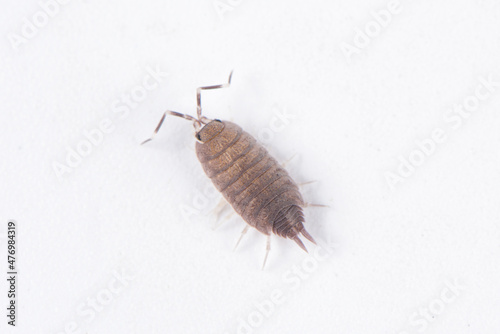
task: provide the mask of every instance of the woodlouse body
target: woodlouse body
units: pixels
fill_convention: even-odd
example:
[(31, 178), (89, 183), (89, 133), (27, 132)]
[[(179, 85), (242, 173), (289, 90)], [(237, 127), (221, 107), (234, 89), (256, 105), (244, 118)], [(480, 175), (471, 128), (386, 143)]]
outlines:
[(308, 239), (314, 242), (312, 238), (305, 230), (303, 225), (304, 219), (302, 208), (305, 204), (297, 186), (283, 167), (270, 155), (268, 151), (238, 125), (227, 121), (213, 120), (202, 128), (197, 134), (196, 152), (206, 174), (236, 212), (250, 225), (266, 235), (273, 233), (282, 237), (294, 240), (304, 249), (303, 244), (297, 236), (301, 233)]
[[(294, 240), (301, 248), (307, 251), (299, 236), (301, 234), (315, 244), (314, 239), (308, 234), (303, 225), (304, 220), (303, 209), (305, 205), (297, 185), (282, 166), (271, 156), (265, 148), (239, 126), (231, 122), (216, 119), (212, 120), (202, 116), (201, 103), (201, 91), (229, 87), (231, 80), (232, 72), (227, 83), (220, 85), (201, 87), (197, 88), (197, 117), (166, 110), (151, 138), (147, 139), (143, 144), (151, 140), (159, 130), (167, 114), (183, 118), (192, 121), (196, 131), (195, 136), (197, 140), (196, 147), (197, 156), (206, 174), (236, 212), (251, 226), (268, 236), (265, 264), (270, 247), (270, 241), (269, 237), (271, 233)], [(248, 225), (241, 234), (245, 234), (248, 229)]]

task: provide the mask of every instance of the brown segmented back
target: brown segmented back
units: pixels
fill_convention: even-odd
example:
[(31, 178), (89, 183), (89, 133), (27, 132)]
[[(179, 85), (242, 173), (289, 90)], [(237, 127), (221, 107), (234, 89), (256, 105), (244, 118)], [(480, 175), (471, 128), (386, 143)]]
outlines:
[(268, 151), (238, 125), (227, 121), (213, 120), (202, 128), (197, 134), (196, 152), (204, 170), (215, 186), (234, 209), (248, 224), (266, 235), (273, 233), (282, 237), (291, 239), (297, 242), (301, 248), (306, 249), (298, 237), (300, 233), (313, 242), (312, 238), (305, 230), (303, 225), (304, 219), (302, 208), (305, 204), (297, 186), (284, 168), (270, 155)]

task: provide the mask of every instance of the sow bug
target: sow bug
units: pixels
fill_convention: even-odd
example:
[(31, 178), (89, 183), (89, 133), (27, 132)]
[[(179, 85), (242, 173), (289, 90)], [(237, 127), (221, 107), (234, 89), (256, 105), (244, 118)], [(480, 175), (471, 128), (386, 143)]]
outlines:
[(240, 239), (251, 226), (267, 236), (266, 253), (263, 266), (265, 265), (270, 248), (270, 237), (271, 233), (294, 240), (303, 250), (308, 251), (299, 237), (301, 235), (316, 245), (316, 243), (310, 234), (305, 230), (303, 209), (306, 205), (296, 184), (285, 169), (271, 156), (265, 148), (239, 126), (234, 123), (217, 119), (209, 119), (202, 115), (201, 96), (201, 91), (229, 87), (232, 76), (232, 71), (226, 84), (201, 87), (197, 88), (197, 117), (169, 110), (164, 113), (151, 137), (143, 142), (143, 144), (153, 139), (161, 127), (167, 114), (179, 117), (192, 121), (195, 129), (196, 147), (196, 154), (206, 174), (212, 181), (215, 187), (232, 207), (248, 224), (243, 231)]

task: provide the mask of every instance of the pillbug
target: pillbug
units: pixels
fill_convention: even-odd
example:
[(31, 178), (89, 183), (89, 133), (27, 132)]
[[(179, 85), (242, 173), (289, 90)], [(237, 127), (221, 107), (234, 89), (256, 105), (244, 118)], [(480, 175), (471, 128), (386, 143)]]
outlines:
[(296, 184), (285, 169), (280, 165), (256, 139), (234, 123), (217, 119), (209, 119), (202, 115), (201, 100), (201, 91), (229, 87), (232, 76), (232, 71), (226, 84), (201, 87), (197, 88), (197, 118), (186, 114), (168, 110), (163, 115), (151, 137), (143, 142), (143, 144), (153, 139), (161, 127), (167, 114), (179, 117), (192, 121), (195, 129), (196, 147), (196, 153), (205, 173), (212, 181), (215, 187), (232, 207), (248, 224), (243, 231), (240, 239), (251, 226), (267, 236), (267, 242), (266, 253), (263, 266), (265, 265), (270, 248), (270, 234), (273, 233), (281, 237), (294, 240), (303, 250), (308, 251), (299, 237), (301, 235), (316, 245), (316, 243), (310, 234), (305, 230), (303, 209), (306, 205)]

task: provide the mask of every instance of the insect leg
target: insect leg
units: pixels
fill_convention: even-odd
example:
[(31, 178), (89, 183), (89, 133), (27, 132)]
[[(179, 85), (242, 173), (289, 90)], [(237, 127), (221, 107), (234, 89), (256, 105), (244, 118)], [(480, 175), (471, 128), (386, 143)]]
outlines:
[(228, 220), (234, 215), (234, 211), (229, 213), (224, 217), (224, 219), (217, 223), (213, 228), (213, 230), (215, 230), (219, 228), (222, 224)]
[(324, 207), (329, 208), (331, 207), (327, 205), (317, 204), (310, 203), (306, 203), (305, 202), (304, 207)]
[(271, 235), (268, 235), (267, 238), (266, 248), (266, 252), (262, 268), (261, 270), (265, 270), (264, 269), (268, 256), (269, 253), (271, 248), (270, 245)]
[(222, 197), (216, 207), (212, 210), (212, 214), (216, 215), (216, 219), (219, 217), (220, 213), (224, 210), (227, 205), (228, 204), (226, 200)]
[(311, 184), (319, 181), (315, 180), (311, 180), (313, 181), (303, 182), (298, 184), (299, 188), (300, 187)]
[(240, 242), (243, 237), (247, 232), (250, 226), (251, 225), (246, 225), (242, 232), (241, 233), (240, 237), (237, 242), (233, 250), (234, 251), (235, 251)]
[(206, 86), (197, 88), (197, 116), (200, 121), (202, 116), (201, 99), (201, 91), (203, 90), (207, 90), (223, 88), (229, 87), (231, 82), (233, 72), (232, 70), (229, 76), (228, 82), (224, 84), (210, 86)]
[(212, 230), (216, 230), (218, 228), (234, 214), (234, 211), (225, 216), (224, 220), (219, 220), (220, 215), (229, 205), (229, 203), (223, 198), (221, 198), (221, 199), (217, 205), (212, 211), (211, 213), (216, 216), (215, 217), (215, 221), (216, 223)]
[(287, 166), (289, 162), (290, 164), (291, 160), (293, 160), (296, 156), (298, 154), (293, 154), (289, 159), (281, 163), (281, 165), (284, 169), (286, 166), (286, 164)]

